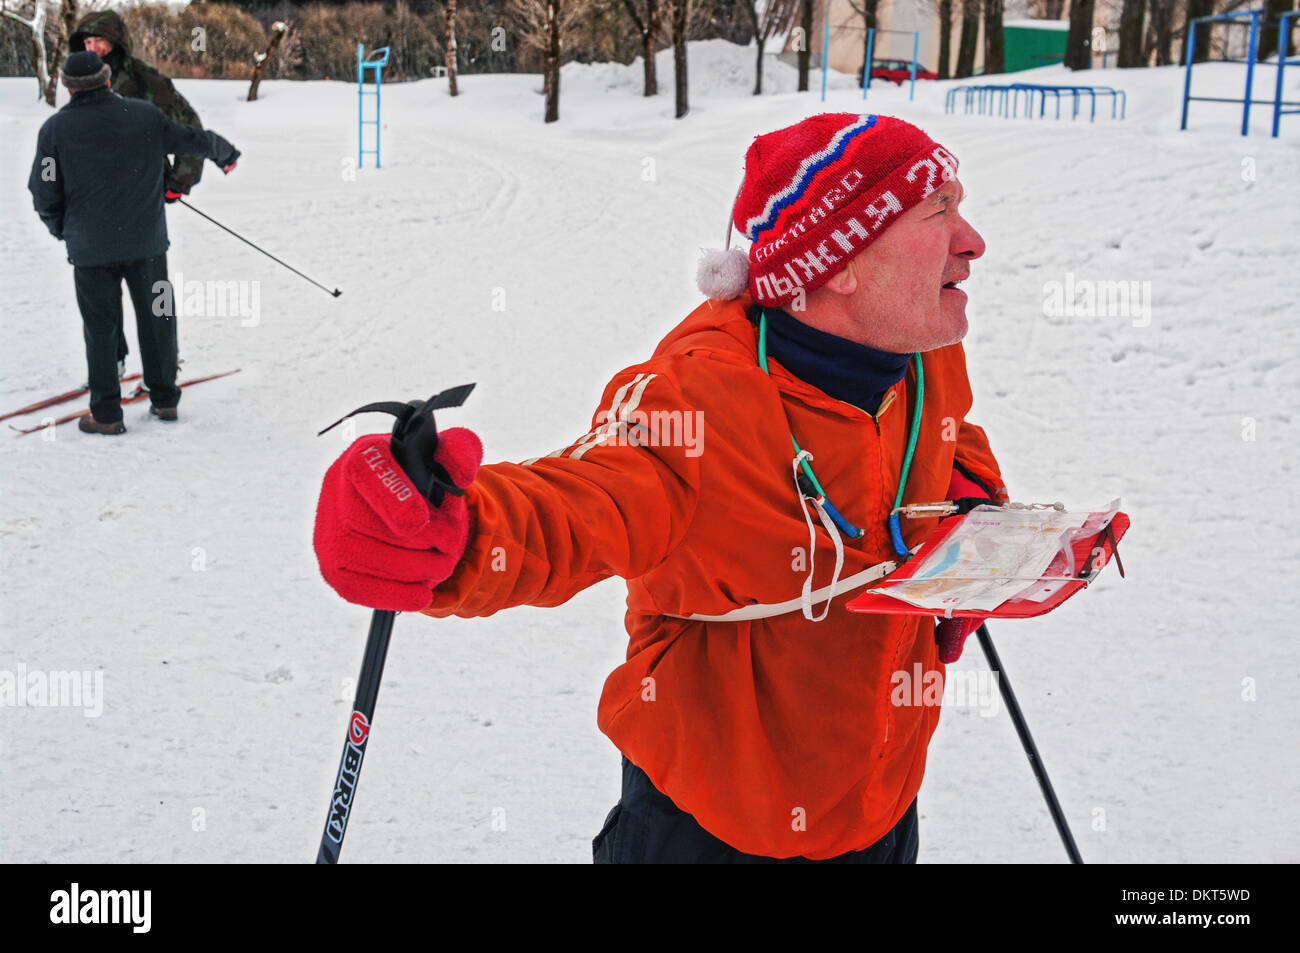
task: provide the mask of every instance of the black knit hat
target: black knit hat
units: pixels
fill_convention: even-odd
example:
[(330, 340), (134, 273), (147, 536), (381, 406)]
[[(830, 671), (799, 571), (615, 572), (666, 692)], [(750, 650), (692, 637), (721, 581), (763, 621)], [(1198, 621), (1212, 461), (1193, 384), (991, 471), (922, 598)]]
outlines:
[(102, 87), (108, 82), (111, 71), (109, 66), (102, 61), (98, 55), (90, 51), (80, 51), (70, 55), (62, 68), (62, 81), (72, 94)]

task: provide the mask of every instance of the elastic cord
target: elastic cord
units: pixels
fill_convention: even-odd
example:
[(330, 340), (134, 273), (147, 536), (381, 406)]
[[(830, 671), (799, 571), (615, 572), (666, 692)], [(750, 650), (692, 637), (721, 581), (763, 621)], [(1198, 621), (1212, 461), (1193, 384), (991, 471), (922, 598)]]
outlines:
[[(924, 375), (921, 355), (917, 353), (912, 356), (917, 382), (916, 394), (909, 435), (901, 469), (899, 483), (894, 503), (894, 511), (901, 507), (919, 433), (920, 421), (924, 398)], [(888, 521), (892, 542), (897, 555), (904, 558), (910, 554), (901, 534), (900, 518), (896, 512), (891, 514)]]
[[(864, 535), (864, 531), (850, 523), (827, 498), (826, 494), (808, 462), (812, 458), (811, 454), (807, 454), (802, 450), (791, 432), (790, 437), (801, 470), (811, 483), (830, 517), (845, 535), (856, 540)], [(759, 366), (770, 377), (766, 349), (766, 319), (765, 310), (760, 312), (758, 343), (758, 354)]]
[[(810, 455), (805, 451), (801, 451), (792, 462), (792, 475), (799, 494), (801, 507), (810, 534), (809, 557), (809, 571), (802, 587), (800, 600), (802, 613), (807, 620), (814, 622), (823, 621), (829, 612), (832, 601), (836, 593), (844, 563), (844, 551), (841, 537), (834, 522), (826, 510), (824, 498), (807, 497), (799, 487), (799, 469)], [(812, 587), (815, 571), (816, 534), (815, 529), (806, 509), (809, 503), (813, 506), (832, 541), (835, 553), (835, 565), (825, 601), (820, 615), (814, 614), (812, 603)]]

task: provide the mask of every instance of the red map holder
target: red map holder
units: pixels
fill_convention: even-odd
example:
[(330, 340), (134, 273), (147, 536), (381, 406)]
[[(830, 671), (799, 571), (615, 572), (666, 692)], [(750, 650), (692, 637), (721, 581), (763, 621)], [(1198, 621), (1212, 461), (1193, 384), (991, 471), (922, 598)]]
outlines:
[[(1060, 579), (1070, 580), (1043, 600), (1037, 601), (1019, 596), (1003, 603), (993, 610), (952, 610), (951, 618), (1029, 618), (1050, 612), (1076, 593), (1088, 586), (1104, 566), (1114, 557), (1122, 577), (1124, 570), (1116, 552), (1118, 541), (1122, 539), (1130, 524), (1129, 515), (1118, 511), (1109, 523), (1099, 533), (1076, 539), (1072, 545), (1075, 565), (1082, 568), (1072, 577), (1059, 573), (1064, 567), (1064, 557), (1059, 557), (1060, 567), (1054, 562), (1043, 575), (1043, 584), (1057, 584)], [(944, 616), (948, 613), (943, 609), (919, 607), (886, 595), (867, 592), (848, 602), (846, 608), (852, 612)], [(941, 526), (902, 567), (875, 583), (873, 588), (887, 587), (893, 581), (910, 578), (928, 555), (941, 545), (966, 516), (945, 519)], [(1033, 591), (1040, 584), (1027, 582), (1025, 591)]]

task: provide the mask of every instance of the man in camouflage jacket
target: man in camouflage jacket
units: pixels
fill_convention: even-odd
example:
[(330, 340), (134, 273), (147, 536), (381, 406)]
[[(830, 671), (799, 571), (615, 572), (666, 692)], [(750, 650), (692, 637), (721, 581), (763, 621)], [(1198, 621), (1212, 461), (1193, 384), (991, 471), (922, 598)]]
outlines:
[[(169, 79), (153, 67), (131, 55), (132, 48), (128, 28), (119, 14), (112, 10), (101, 10), (87, 15), (80, 20), (70, 38), (70, 53), (86, 50), (96, 53), (111, 69), (111, 89), (120, 96), (147, 101), (159, 108), (172, 121), (202, 130), (203, 126), (198, 115)], [(173, 161), (165, 157), (163, 181), (166, 202), (171, 203), (190, 191), (200, 180), (203, 163), (202, 157), (178, 156)], [(129, 350), (124, 334), (120, 334), (117, 346), (118, 375), (125, 373), (125, 360)]]
[[(70, 52), (76, 52), (88, 49), (98, 54), (111, 70), (111, 88), (118, 95), (154, 103), (170, 120), (199, 129), (203, 127), (198, 115), (167, 77), (151, 66), (133, 56), (129, 31), (121, 16), (113, 10), (103, 10), (89, 14), (80, 20), (70, 38)], [(176, 156), (174, 162), (165, 160), (164, 186), (170, 200), (188, 193), (200, 180), (202, 169), (202, 157)]]

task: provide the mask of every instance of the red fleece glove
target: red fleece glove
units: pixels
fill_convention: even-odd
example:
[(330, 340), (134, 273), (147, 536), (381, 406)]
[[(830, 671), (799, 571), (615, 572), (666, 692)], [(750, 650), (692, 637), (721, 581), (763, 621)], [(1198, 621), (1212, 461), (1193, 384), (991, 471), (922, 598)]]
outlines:
[(985, 500), (992, 504), (997, 503), (989, 497), (988, 492), (980, 485), (967, 477), (954, 467), (951, 476), (947, 496), (948, 501), (960, 501), (973, 498)]
[(979, 628), (984, 619), (978, 618), (938, 618), (935, 633), (935, 640), (939, 648), (939, 660), (945, 664), (955, 663), (961, 656), (966, 638)]
[[(432, 603), (432, 590), (451, 575), (465, 548), (468, 535), (468, 512), (464, 497), (447, 493), (436, 509), (414, 489), (392, 457), (387, 433), (359, 437), (331, 466), (325, 476), (318, 505), (313, 541), (322, 576), (346, 601), (378, 609), (418, 611)], [(483, 457), (479, 437), (463, 427), (440, 431), (435, 460), (444, 466), (456, 486), (467, 487), (474, 479)]]

